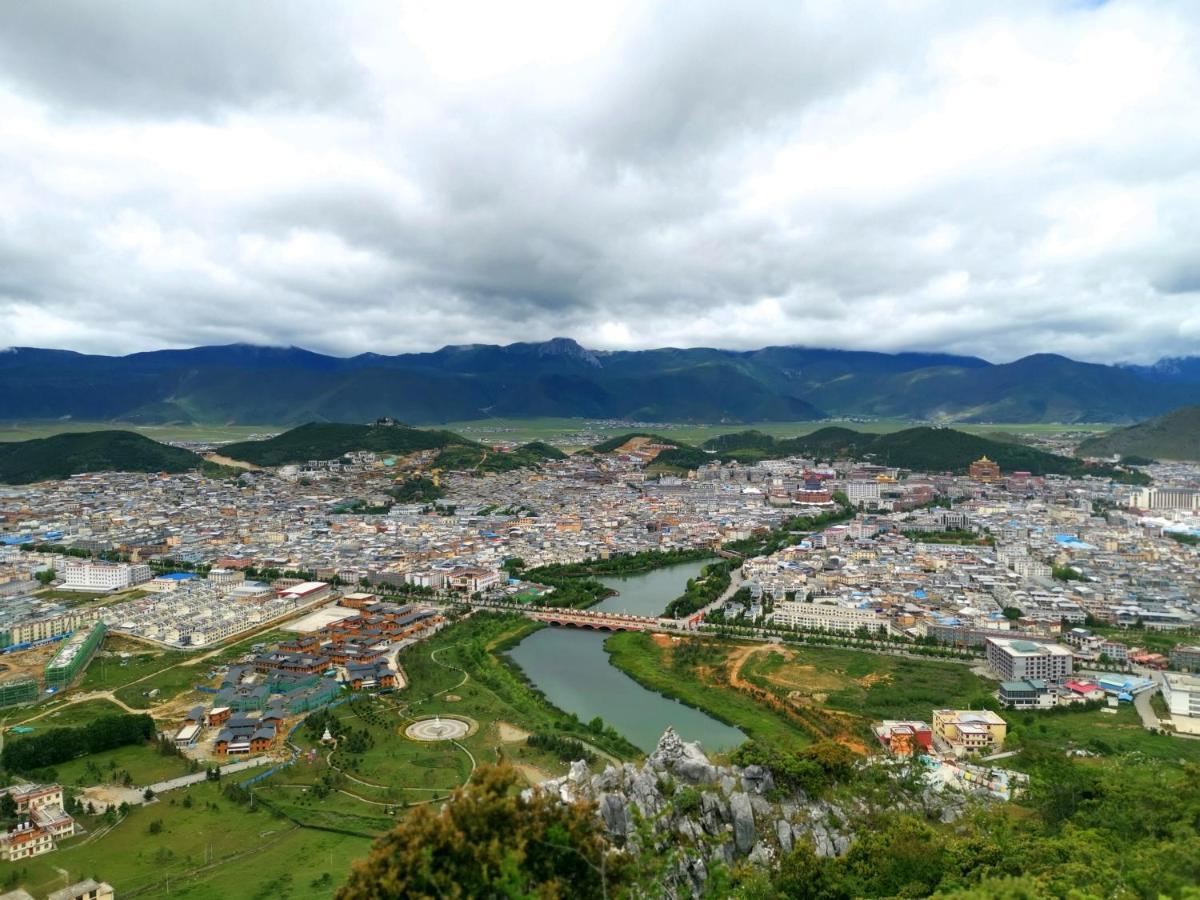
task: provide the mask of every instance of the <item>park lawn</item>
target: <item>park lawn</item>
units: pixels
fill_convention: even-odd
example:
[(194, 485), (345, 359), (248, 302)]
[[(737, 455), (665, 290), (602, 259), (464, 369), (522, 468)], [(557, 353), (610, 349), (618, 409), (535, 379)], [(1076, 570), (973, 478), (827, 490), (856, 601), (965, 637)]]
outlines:
[[(63, 884), (63, 868), (73, 881), (92, 876), (111, 883), (120, 897), (138, 890), (139, 896), (238, 897), (328, 897), (347, 876), (351, 860), (363, 856), (370, 847), (366, 839), (300, 829), (260, 806), (253, 810), (225, 798), (216, 784), (203, 783), (164, 795), (156, 803), (135, 807), (113, 830), (92, 841), (87, 835), (65, 842), (58, 851), (16, 865), (22, 887), (39, 897)], [(148, 826), (157, 820), (162, 822), (162, 833), (151, 834)], [(325, 883), (313, 885), (326, 872), (330, 877)], [(192, 798), (191, 809), (183, 805), (184, 797)]]
[[(56, 710), (30, 722), (30, 727), (39, 731), (51, 728), (75, 726), (89, 723), (102, 716), (118, 714), (124, 714), (124, 710), (107, 699), (96, 699), (73, 704), (61, 704)], [(33, 717), (44, 711), (45, 707), (37, 707), (26, 711)], [(15, 719), (7, 726), (20, 725), (20, 719)]]
[[(190, 770), (186, 758), (161, 755), (155, 746), (148, 744), (141, 744), (116, 748), (92, 754), (55, 765), (56, 779), (64, 785), (86, 787), (101, 783), (111, 784), (123, 782), (123, 773), (128, 772), (134, 786), (141, 787), (187, 774)], [(95, 773), (88, 768), (90, 762), (101, 771), (102, 777), (96, 778)]]
[[(1096, 709), (1054, 713), (1015, 712), (1007, 711), (1002, 714), (1010, 724), (1008, 747), (1017, 746), (1063, 752), (1067, 749), (1083, 749), (1106, 757), (1135, 752), (1167, 762), (1200, 764), (1200, 741), (1185, 739), (1152, 733), (1144, 728), (1136, 711), (1131, 703), (1122, 703), (1115, 714)], [(1015, 768), (1022, 768), (1022, 753), (1010, 760)]]
[[(612, 664), (644, 687), (698, 709), (714, 718), (738, 728), (754, 741), (779, 747), (798, 748), (811, 743), (812, 735), (778, 711), (712, 676), (711, 670), (720, 666), (709, 659), (699, 661), (709, 674), (694, 665), (685, 674), (669, 662), (668, 655), (680, 651), (659, 646), (651, 635), (639, 632), (616, 633), (605, 640), (605, 648)], [(711, 646), (722, 652), (737, 645), (713, 641)]]
[(871, 721), (885, 718), (929, 720), (934, 708), (981, 707), (994, 688), (994, 683), (972, 673), (967, 666), (955, 663), (899, 657), (876, 653), (836, 648), (802, 647), (793, 645), (775, 651), (750, 655), (743, 666), (742, 675), (750, 682), (781, 695), (798, 694), (829, 708), (851, 713)]

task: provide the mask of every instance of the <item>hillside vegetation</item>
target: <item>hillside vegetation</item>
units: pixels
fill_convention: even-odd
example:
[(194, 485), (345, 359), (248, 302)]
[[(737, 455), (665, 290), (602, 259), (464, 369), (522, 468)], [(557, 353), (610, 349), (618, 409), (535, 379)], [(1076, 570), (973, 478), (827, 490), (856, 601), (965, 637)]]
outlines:
[(66, 433), (46, 438), (19, 442), (0, 443), (0, 482), (16, 484), (67, 478), (76, 474), (106, 471), (152, 472), (181, 472), (201, 466), (202, 459), (192, 452), (160, 443), (133, 432), (113, 431)]
[(308, 423), (267, 440), (248, 441), (227, 445), (221, 452), (229, 457), (262, 466), (274, 466), (317, 460), (335, 459), (354, 451), (368, 451), (401, 456), (420, 451), (437, 450), (432, 467), (451, 471), (501, 472), (536, 466), (547, 460), (562, 459), (565, 455), (556, 448), (542, 442), (532, 442), (506, 452), (492, 450), (450, 431), (420, 429), (398, 424)]
[(476, 443), (449, 431), (419, 429), (401, 425), (369, 425), (338, 423), (308, 423), (266, 440), (240, 442), (225, 446), (221, 453), (231, 458), (263, 466), (273, 466), (316, 460), (336, 459), (351, 451), (369, 451), (402, 455), (424, 450), (438, 450), (451, 446), (478, 448)]
[(293, 424), (334, 420), (367, 421), (386, 415), (421, 424), (500, 418), (571, 417), (680, 422), (815, 421), (831, 415), (936, 421), (1050, 423), (1131, 422), (1200, 400), (1200, 362), (1193, 358), (1153, 367), (1103, 366), (1043, 353), (996, 366), (980, 358), (931, 353), (877, 353), (798, 347), (769, 347), (745, 352), (704, 348), (600, 352), (559, 337), (535, 344), (448, 346), (434, 352), (337, 358), (300, 349), (230, 345), (107, 357), (36, 348), (11, 348), (0, 356), (0, 420), (47, 421), (69, 416), (78, 420), (153, 423)]
[(1186, 406), (1141, 423), (1102, 434), (1082, 442), (1077, 451), (1079, 455), (1092, 457), (1127, 456), (1138, 456), (1146, 458), (1193, 461), (1200, 460), (1200, 406)]
[[(1055, 474), (1072, 476), (1095, 475), (1138, 484), (1147, 480), (1142, 473), (1111, 466), (1088, 466), (1081, 460), (1050, 453), (1012, 441), (986, 438), (947, 428), (918, 427), (888, 434), (865, 433), (842, 427), (827, 427), (799, 437), (782, 439), (754, 430), (717, 436), (707, 441), (699, 448), (675, 442), (673, 448), (660, 453), (648, 468), (661, 471), (692, 470), (707, 462), (716, 461), (752, 463), (759, 460), (798, 456), (826, 459), (845, 457), (869, 460), (879, 464), (920, 471), (965, 473), (971, 463), (985, 455), (995, 461), (1004, 472), (1027, 471), (1035, 475)], [(618, 439), (594, 447), (597, 451)]]

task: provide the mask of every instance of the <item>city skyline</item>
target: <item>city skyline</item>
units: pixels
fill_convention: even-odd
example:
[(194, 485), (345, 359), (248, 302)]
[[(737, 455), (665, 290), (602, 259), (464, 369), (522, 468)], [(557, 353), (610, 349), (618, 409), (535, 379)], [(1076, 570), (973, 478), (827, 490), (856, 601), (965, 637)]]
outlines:
[(300, 346), (339, 355), (406, 352), (464, 343), (506, 343), (567, 335), (594, 349), (709, 346), (736, 349), (785, 344), (888, 351), (933, 349), (1005, 361), (1044, 351), (1093, 362), (1143, 362), (1192, 352), (1200, 332), (1191, 237), (1196, 229), (1199, 63), (1189, 51), (1200, 30), (1200, 13), (1183, 3), (1034, 3), (1004, 10), (931, 2), (839, 7), (761, 3), (752, 16), (731, 8), (627, 3), (580, 11), (551, 4), (481, 5), (139, 4), (123, 7), (11, 5), (0, 13), (0, 164), (0, 308), (9, 344), (109, 353), (236, 342)]

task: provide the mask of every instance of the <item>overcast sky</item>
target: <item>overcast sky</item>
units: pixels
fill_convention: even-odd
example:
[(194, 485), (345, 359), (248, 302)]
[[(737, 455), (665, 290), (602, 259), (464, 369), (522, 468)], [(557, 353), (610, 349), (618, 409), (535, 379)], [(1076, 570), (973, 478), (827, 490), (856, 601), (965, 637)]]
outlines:
[(344, 355), (571, 336), (592, 348), (813, 346), (964, 351), (1001, 361), (1044, 350), (1101, 362), (1200, 353), (1200, 2), (835, 2), (475, 3), (51, 0), (0, 5), (0, 343), (108, 353), (237, 341), (300, 346)]

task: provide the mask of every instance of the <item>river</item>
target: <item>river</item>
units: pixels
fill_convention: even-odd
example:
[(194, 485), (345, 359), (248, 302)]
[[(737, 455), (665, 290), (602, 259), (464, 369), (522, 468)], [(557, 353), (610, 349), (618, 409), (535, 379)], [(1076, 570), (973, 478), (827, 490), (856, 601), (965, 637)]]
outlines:
[[(610, 664), (602, 643), (609, 633), (548, 626), (523, 639), (509, 654), (531, 680), (558, 708), (574, 713), (585, 722), (599, 716), (642, 750), (651, 751), (667, 726), (673, 726), (684, 740), (698, 740), (706, 751), (716, 752), (731, 749), (746, 739), (740, 731), (709, 716), (645, 688)], [(691, 562), (623, 578), (600, 579), (621, 594), (608, 598), (593, 609), (659, 616), (669, 601), (683, 592), (687, 579), (696, 576), (706, 562)]]

